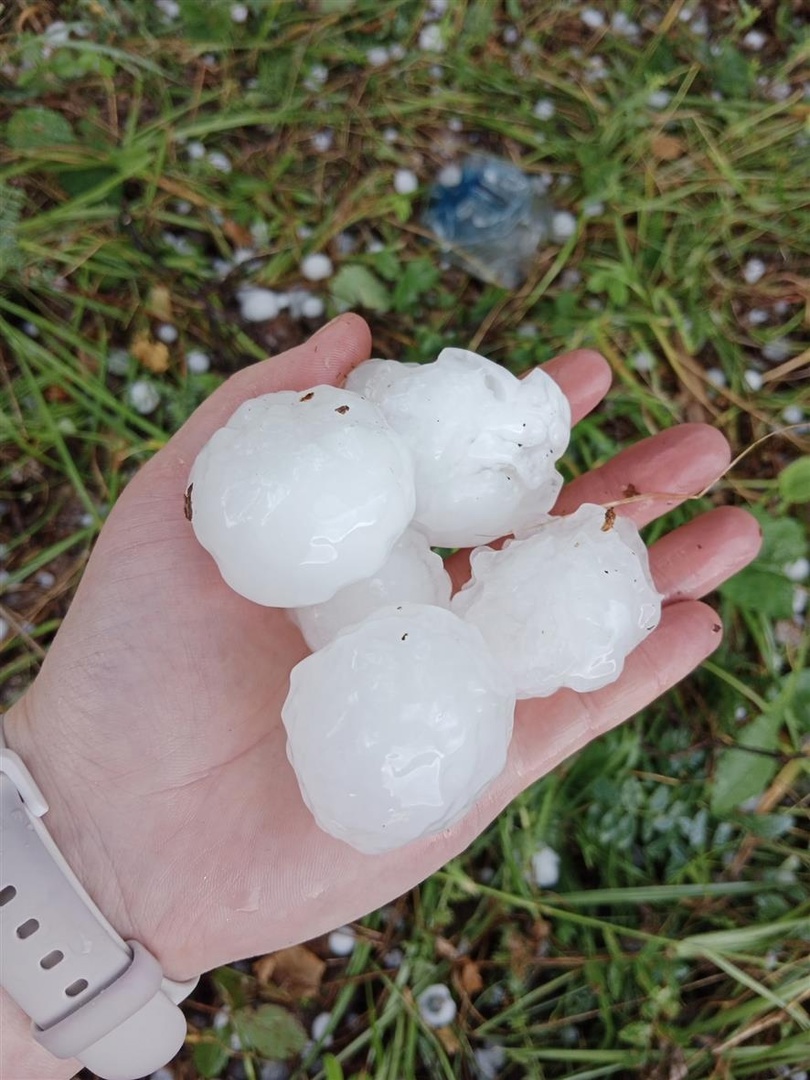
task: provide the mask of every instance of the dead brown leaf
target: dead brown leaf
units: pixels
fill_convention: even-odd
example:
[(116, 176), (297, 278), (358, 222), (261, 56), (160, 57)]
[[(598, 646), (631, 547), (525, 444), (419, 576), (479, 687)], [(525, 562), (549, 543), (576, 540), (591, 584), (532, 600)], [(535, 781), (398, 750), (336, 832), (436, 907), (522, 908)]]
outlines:
[(686, 146), (681, 140), (673, 136), (665, 134), (658, 134), (653, 137), (650, 144), (653, 155), (658, 159), (664, 161), (673, 161), (683, 156), (686, 151)]
[(150, 289), (145, 305), (147, 312), (155, 318), (165, 322), (171, 322), (172, 318), (172, 306), (171, 293), (168, 287), (161, 285), (155, 285)]
[(449, 1055), (453, 1055), (459, 1052), (460, 1048), (460, 1043), (453, 1030), (449, 1027), (437, 1028), (435, 1033), (445, 1050)]
[(448, 960), (455, 960), (458, 955), (458, 951), (454, 945), (447, 939), (441, 936), (437, 936), (434, 943), (435, 951), (438, 958)]
[(222, 225), (222, 230), (224, 234), (235, 246), (243, 248), (251, 248), (255, 245), (252, 235), (249, 230), (231, 219), (226, 218)]
[(149, 334), (143, 332), (136, 335), (130, 345), (130, 353), (148, 370), (156, 374), (161, 374), (167, 372), (169, 365), (169, 349), (164, 343), (154, 341)]
[(261, 985), (266, 985), (271, 981), (293, 998), (311, 998), (318, 994), (327, 964), (311, 950), (300, 944), (262, 957), (254, 964), (254, 972)]
[(469, 957), (462, 957), (459, 963), (457, 975), (459, 987), (468, 996), (474, 996), (481, 992), (484, 986), (484, 981), (481, 975), (478, 964)]

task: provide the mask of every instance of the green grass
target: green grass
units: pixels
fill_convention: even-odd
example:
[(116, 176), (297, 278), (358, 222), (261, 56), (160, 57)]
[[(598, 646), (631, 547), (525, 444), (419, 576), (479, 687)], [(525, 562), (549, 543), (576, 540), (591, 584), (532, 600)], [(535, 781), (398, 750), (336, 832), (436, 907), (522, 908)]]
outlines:
[[(62, 0), (58, 14), (90, 31), (43, 53), (48, 5), (0, 8), (0, 176), (0, 538), (3, 568), (0, 615), (11, 627), (0, 649), (4, 701), (13, 700), (33, 677), (65, 611), (103, 517), (132, 474), (219, 382), (239, 366), (303, 339), (319, 322), (241, 323), (234, 293), (245, 282), (293, 288), (305, 252), (329, 250), (339, 270), (362, 266), (373, 278), (344, 273), (318, 290), (333, 314), (342, 302), (366, 300), (377, 354), (427, 360), (445, 343), (471, 344), (517, 371), (578, 344), (599, 347), (614, 367), (614, 387), (599, 413), (582, 424), (565, 464), (573, 475), (609, 458), (619, 446), (684, 419), (712, 422), (744, 456), (710, 494), (648, 530), (648, 540), (712, 504), (748, 505), (763, 517), (768, 545), (758, 564), (716, 597), (728, 633), (710, 664), (631, 723), (602, 739), (521, 796), (465, 854), (384, 913), (368, 916), (350, 960), (330, 959), (318, 993), (300, 1002), (245, 970), (229, 969), (203, 984), (188, 1009), (192, 1030), (180, 1075), (259, 1076), (271, 1048), (244, 1027), (254, 1005), (280, 1003), (295, 1034), (323, 1009), (332, 1011), (333, 1045), (292, 1059), (295, 1076), (392, 1078), (475, 1076), (473, 1052), (492, 1043), (504, 1048), (503, 1077), (774, 1077), (810, 1063), (810, 900), (807, 641), (784, 567), (807, 554), (807, 483), (790, 486), (783, 469), (808, 453), (807, 430), (787, 425), (797, 408), (809, 411), (806, 311), (809, 251), (807, 64), (810, 42), (790, 3), (709, 5), (709, 37), (694, 33), (675, 4), (621, 4), (645, 29), (639, 42), (583, 28), (578, 4), (452, 0), (440, 21), (448, 50), (432, 55), (417, 48), (426, 4), (396, 0), (253, 0), (247, 25), (232, 23), (227, 2), (182, 0), (180, 19), (167, 23), (147, 0)], [(423, 234), (417, 197), (394, 193), (393, 170), (413, 167), (424, 182), (453, 155), (474, 148), (496, 152), (553, 177), (552, 201), (578, 215), (578, 233), (563, 245), (545, 245), (522, 288), (509, 293), (443, 266)], [(109, 371), (110, 352), (154, 331), (167, 308), (180, 333), (164, 373), (145, 372), (133, 356), (124, 375)], [(460, 1011), (450, 1028), (436, 1033), (423, 1023), (414, 998), (434, 981), (450, 984)], [(539, 891), (527, 872), (541, 842), (563, 856), (556, 891)], [(161, 406), (146, 418), (128, 405), (127, 388), (139, 377), (158, 388)], [(229, 156), (233, 171), (222, 173), (186, 153), (195, 139)], [(405, 56), (376, 69), (365, 58), (372, 44), (402, 42)], [(256, 254), (221, 278), (211, 262), (249, 244)], [(210, 374), (188, 375), (183, 356), (196, 346), (214, 357)], [(754, 256), (767, 264), (763, 278), (746, 285), (742, 267)], [(769, 35), (761, 53), (742, 47), (753, 23)], [(532, 116), (537, 98), (553, 100), (556, 114), (544, 122)], [(782, 362), (763, 359), (763, 348), (787, 340)], [(333, 146), (318, 152), (310, 140), (328, 129)], [(404, 954), (399, 968), (385, 967), (384, 956), (396, 947)], [(213, 1015), (225, 1005), (229, 1027), (214, 1032)], [(328, 69), (323, 87), (311, 89), (315, 65)], [(657, 89), (672, 95), (663, 109), (649, 106)], [(183, 251), (169, 246), (167, 232), (186, 238)], [(233, 1030), (242, 1032), (242, 1050), (228, 1045)], [(341, 255), (347, 230), (356, 247)]]

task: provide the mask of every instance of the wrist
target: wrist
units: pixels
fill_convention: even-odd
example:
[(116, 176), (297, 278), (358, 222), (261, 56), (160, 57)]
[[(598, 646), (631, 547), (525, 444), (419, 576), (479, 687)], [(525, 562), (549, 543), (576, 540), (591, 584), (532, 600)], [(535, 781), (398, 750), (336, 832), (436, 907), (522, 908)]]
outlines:
[(63, 1060), (55, 1058), (36, 1042), (31, 1033), (31, 1021), (4, 990), (0, 990), (0, 1031), (2, 1035), (0, 1042), (0, 1075), (11, 1080), (67, 1080), (75, 1075), (81, 1066), (77, 1060)]
[[(133, 838), (147, 830), (141, 829), (144, 807), (141, 799), (133, 799), (92, 764), (92, 753), (70, 744), (70, 723), (59, 724), (55, 712), (40, 712), (34, 688), (5, 714), (3, 725), (8, 748), (17, 753), (33, 776), (49, 807), (42, 821), (67, 864), (108, 923), (122, 939), (139, 941), (158, 961), (167, 977), (183, 979), (199, 974), (188, 957), (174, 952), (161, 932), (161, 914), (157, 911), (150, 920), (148, 900), (152, 877), (160, 877), (159, 851), (138, 847)], [(164, 903), (171, 904), (173, 898), (164, 896)]]

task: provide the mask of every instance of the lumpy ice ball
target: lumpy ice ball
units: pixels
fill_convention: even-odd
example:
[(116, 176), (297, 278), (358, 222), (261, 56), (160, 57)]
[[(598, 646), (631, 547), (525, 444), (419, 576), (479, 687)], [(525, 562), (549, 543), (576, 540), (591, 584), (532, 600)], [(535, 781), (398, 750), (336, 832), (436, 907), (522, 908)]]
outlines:
[(215, 433), (197, 457), (190, 476), (192, 525), (199, 541), (214, 558), (226, 583), (241, 595), (262, 605), (288, 607), (321, 603), (347, 585), (376, 572), (410, 522), (415, 504), (413, 465), (403, 441), (393, 432), (376, 406), (353, 393), (324, 385), (305, 392), (284, 391), (251, 399), (238, 408), (226, 425)]
[(442, 830), (460, 818), (504, 768), (512, 728), (515, 699), (513, 686), (475, 628), (441, 607), (405, 604), (386, 608), (340, 634), (324, 648), (300, 662), (292, 671), (290, 690), (281, 714), (288, 736), (287, 754), (296, 772), (303, 797), (320, 828), (367, 854), (381, 853)]
[(626, 656), (654, 629), (660, 618), (661, 600), (650, 575), (647, 551), (633, 523), (615, 516), (599, 505), (585, 504), (570, 516), (551, 518), (528, 537), (510, 541), (499, 551), (483, 547), (471, 553), (472, 580), (452, 599), (452, 610), (480, 629), (497, 659), (514, 678), (518, 697), (548, 696), (564, 686), (579, 691), (597, 690), (620, 676)]
[(537, 369), (521, 380), (486, 358), (460, 348), (444, 349), (434, 363), (411, 366), (387, 360), (371, 360), (352, 371), (346, 386), (378, 404), (390, 424), (408, 444), (415, 461), (417, 493), (415, 524), (425, 532), (431, 544), (450, 547), (476, 545), (536, 524), (554, 504), (563, 480), (554, 465), (567, 446), (570, 432), (570, 407), (560, 388), (548, 375)]
[(295, 609), (291, 614), (311, 649), (320, 649), (335, 637), (340, 630), (359, 622), (382, 607), (405, 602), (429, 604), (442, 607), (449, 607), (451, 582), (440, 556), (432, 551), (424, 535), (414, 530), (407, 530), (394, 546), (388, 559), (372, 576), (345, 587), (324, 603)]

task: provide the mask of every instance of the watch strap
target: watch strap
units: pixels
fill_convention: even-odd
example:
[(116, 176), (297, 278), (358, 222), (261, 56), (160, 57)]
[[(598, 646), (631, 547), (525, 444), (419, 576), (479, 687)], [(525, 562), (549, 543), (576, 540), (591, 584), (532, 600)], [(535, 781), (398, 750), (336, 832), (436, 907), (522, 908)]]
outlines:
[(129, 1080), (149, 1074), (168, 1062), (182, 1046), (186, 1032), (185, 1018), (176, 1004), (189, 994), (197, 982), (178, 983), (164, 978), (158, 961), (137, 942), (125, 943), (103, 916), (67, 864), (41, 820), (48, 806), (29, 771), (17, 755), (5, 747), (0, 725), (0, 983), (33, 1021), (33, 1037), (56, 1057), (78, 1059), (105, 1080)]

